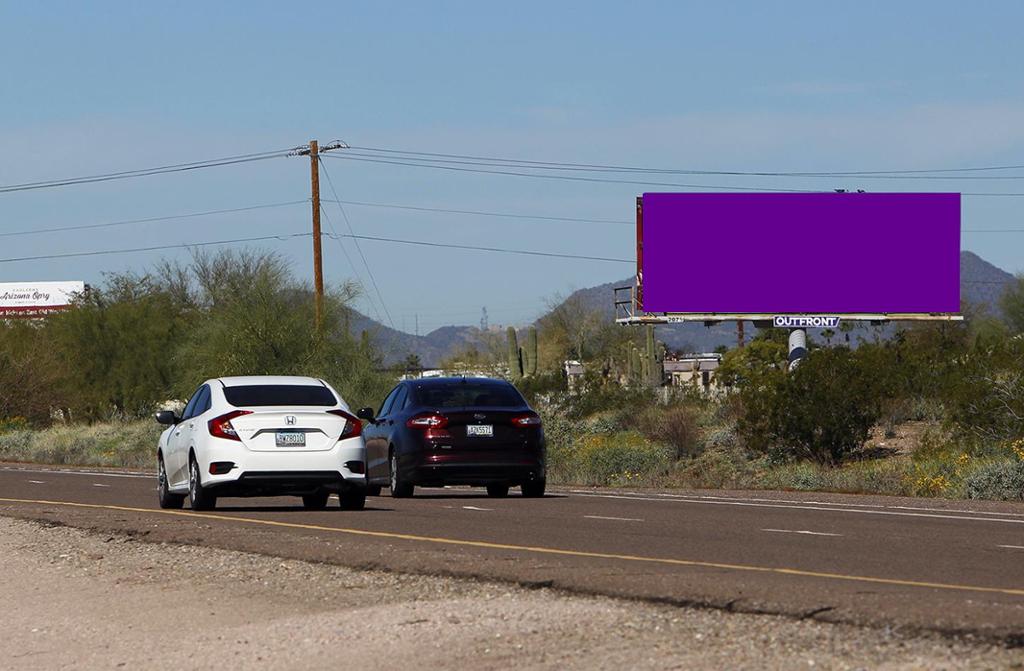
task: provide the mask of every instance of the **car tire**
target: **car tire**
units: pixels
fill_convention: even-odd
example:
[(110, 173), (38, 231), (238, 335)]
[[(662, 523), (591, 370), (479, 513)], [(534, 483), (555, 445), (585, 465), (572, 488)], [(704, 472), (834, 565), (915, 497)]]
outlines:
[(521, 486), (523, 497), (532, 498), (540, 498), (545, 495), (546, 483), (546, 479), (541, 479), (528, 482), (524, 482)]
[(329, 496), (329, 492), (325, 491), (319, 491), (312, 494), (303, 495), (302, 498), (304, 510), (322, 510), (326, 508)]
[(492, 484), (488, 484), (486, 488), (488, 496), (494, 498), (502, 498), (507, 496), (510, 488), (508, 484), (502, 483), (496, 483)]
[(369, 485), (367, 488), (367, 496), (376, 497), (381, 495), (382, 489), (382, 485)]
[(390, 490), (392, 498), (408, 498), (413, 496), (414, 490), (414, 485), (406, 482), (399, 474), (396, 454), (392, 451), (389, 461), (390, 479)]
[(176, 494), (170, 492), (163, 458), (161, 455), (158, 459), (158, 496), (160, 509), (179, 509), (183, 507), (185, 496)]
[(190, 457), (189, 466), (189, 499), (192, 510), (200, 511), (205, 510), (211, 510), (215, 508), (217, 497), (212, 494), (202, 485), (200, 473), (197, 461), (194, 457)]
[(339, 492), (339, 503), (341, 510), (364, 510), (365, 504), (367, 494), (367, 490), (363, 488), (358, 488)]

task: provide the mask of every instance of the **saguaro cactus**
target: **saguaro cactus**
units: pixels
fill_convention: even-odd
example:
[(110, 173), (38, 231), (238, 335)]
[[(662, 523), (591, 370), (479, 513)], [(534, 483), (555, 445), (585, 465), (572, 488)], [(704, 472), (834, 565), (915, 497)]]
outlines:
[(522, 361), (523, 367), (523, 374), (526, 376), (532, 376), (536, 375), (538, 366), (538, 335), (536, 327), (530, 327), (527, 333), (526, 347), (523, 351)]
[(662, 365), (658, 360), (658, 355), (653, 325), (646, 325), (646, 337), (645, 358), (644, 362), (645, 374), (644, 378), (649, 387), (661, 386), (663, 374)]
[(519, 380), (522, 376), (523, 372), (520, 351), (518, 344), (516, 331), (514, 327), (510, 326), (507, 329), (508, 351), (508, 364), (510, 377), (514, 380)]

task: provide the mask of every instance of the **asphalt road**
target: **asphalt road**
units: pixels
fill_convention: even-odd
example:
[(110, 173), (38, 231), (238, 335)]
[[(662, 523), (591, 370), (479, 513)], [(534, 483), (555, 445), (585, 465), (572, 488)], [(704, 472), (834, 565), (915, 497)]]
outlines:
[(0, 466), (0, 514), (128, 534), (148, 540), (195, 544), (360, 567), (502, 580), (590, 593), (747, 612), (764, 612), (824, 620), (980, 635), (1024, 646), (1024, 505), (766, 492), (626, 492), (618, 490), (560, 490), (542, 499), (490, 499), (477, 489), (423, 489), (412, 499), (370, 498), (365, 512), (305, 512), (295, 499), (225, 499), (210, 513), (158, 510), (153, 476)]

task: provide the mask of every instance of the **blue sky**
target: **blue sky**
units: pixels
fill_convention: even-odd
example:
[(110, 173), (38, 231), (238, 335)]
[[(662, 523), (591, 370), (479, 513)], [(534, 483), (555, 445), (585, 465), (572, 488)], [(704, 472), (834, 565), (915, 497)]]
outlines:
[[(724, 170), (886, 170), (1024, 164), (1024, 43), (1018, 38), (1024, 7), (1020, 2), (557, 3), (553, 2), (61, 3), (0, 3), (0, 185), (242, 154), (340, 138), (353, 145), (542, 160)], [(445, 323), (476, 323), (486, 305), (493, 323), (523, 323), (537, 316), (557, 294), (630, 275), (630, 265), (399, 246), (367, 241), (361, 244), (396, 326), (411, 331), (418, 313), (421, 333)], [(223, 209), (308, 198), (308, 163), (290, 158), (185, 173), (38, 191), (0, 194), (0, 233)], [(326, 167), (344, 199), (379, 203), (630, 221), (640, 185), (576, 183), (331, 160)], [(357, 234), (623, 258), (632, 255), (633, 230), (625, 225), (499, 219), (349, 206), (348, 216)], [(62, 234), (0, 237), (0, 257), (111, 249), (308, 231), (309, 208), (301, 205), (246, 213)], [(769, 187), (1024, 193), (1024, 180), (891, 182), (884, 180), (675, 177), (685, 183)], [(103, 271), (144, 270), (160, 258), (186, 258), (183, 251), (0, 264), (0, 280), (100, 279)], [(1020, 228), (1024, 197), (964, 196), (964, 228)], [(1024, 270), (1024, 235), (964, 233), (962, 246), (1013, 272)], [(353, 270), (334, 241), (324, 241), (327, 281), (369, 280), (352, 248)], [(298, 275), (310, 275), (308, 238), (266, 244), (291, 260)], [(711, 229), (696, 234), (727, 254), (730, 241)], [(359, 307), (373, 316), (381, 309), (363, 298)], [(339, 210), (326, 206), (335, 226), (343, 226)]]

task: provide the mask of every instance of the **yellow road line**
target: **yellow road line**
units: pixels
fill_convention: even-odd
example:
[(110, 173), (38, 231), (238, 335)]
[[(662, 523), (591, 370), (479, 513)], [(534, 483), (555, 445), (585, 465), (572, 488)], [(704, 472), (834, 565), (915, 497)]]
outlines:
[(151, 509), (112, 505), (59, 501), (9, 498), (0, 497), (0, 502), (47, 505), (156, 514), (247, 523), (266, 526), (338, 533), (342, 534), (460, 546), (576, 557), (650, 563), (665, 565), (721, 569), (748, 572), (755, 572), (899, 586), (961, 591), (993, 593), (1016, 596), (1024, 596), (1024, 589), (1000, 588), (852, 575), (785, 568), (609, 553), (510, 544), (448, 538), (297, 523), (179, 510)]

